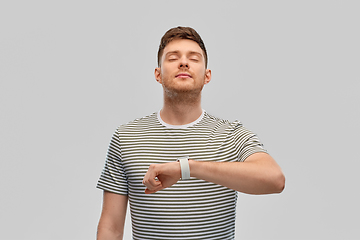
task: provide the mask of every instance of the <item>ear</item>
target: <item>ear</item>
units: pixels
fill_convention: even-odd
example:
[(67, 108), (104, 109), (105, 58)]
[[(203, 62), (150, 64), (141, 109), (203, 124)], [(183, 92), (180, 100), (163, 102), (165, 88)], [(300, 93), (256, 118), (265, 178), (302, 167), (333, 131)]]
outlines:
[(160, 83), (161, 84), (162, 84), (161, 75), (161, 69), (162, 68), (159, 67), (155, 68), (155, 69), (154, 73), (156, 81)]
[(208, 84), (210, 82), (211, 78), (211, 70), (210, 69), (206, 69), (205, 75), (204, 84)]

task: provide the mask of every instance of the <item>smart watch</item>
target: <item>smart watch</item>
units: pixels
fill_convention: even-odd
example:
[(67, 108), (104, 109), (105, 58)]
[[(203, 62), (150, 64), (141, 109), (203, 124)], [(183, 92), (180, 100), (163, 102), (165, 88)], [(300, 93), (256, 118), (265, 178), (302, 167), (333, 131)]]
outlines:
[(180, 163), (181, 171), (181, 180), (186, 180), (190, 179), (190, 172), (189, 161), (188, 163), (189, 157), (187, 156), (183, 156), (185, 157), (180, 157), (176, 160)]

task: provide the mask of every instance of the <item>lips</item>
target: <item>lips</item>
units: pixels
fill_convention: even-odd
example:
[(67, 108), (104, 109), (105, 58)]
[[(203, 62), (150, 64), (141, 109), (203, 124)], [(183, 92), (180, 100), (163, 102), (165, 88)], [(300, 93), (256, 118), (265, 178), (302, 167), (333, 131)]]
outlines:
[(178, 78), (191, 78), (191, 75), (187, 73), (180, 73), (174, 77)]

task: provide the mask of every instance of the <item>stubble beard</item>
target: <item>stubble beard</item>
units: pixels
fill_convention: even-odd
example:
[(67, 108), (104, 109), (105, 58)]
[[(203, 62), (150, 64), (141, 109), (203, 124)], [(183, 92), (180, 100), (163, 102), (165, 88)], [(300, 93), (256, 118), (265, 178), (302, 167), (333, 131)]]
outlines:
[(203, 86), (198, 86), (195, 88), (190, 89), (186, 88), (178, 88), (176, 87), (163, 85), (164, 92), (164, 96), (166, 100), (176, 104), (180, 103), (190, 105), (190, 104), (194, 104), (201, 100), (201, 92), (203, 88)]

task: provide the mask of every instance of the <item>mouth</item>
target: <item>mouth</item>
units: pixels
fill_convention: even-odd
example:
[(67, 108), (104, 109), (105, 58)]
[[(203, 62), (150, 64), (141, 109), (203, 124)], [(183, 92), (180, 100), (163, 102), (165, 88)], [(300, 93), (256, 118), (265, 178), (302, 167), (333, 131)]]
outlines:
[(187, 73), (180, 73), (174, 77), (178, 78), (191, 78), (191, 75)]

